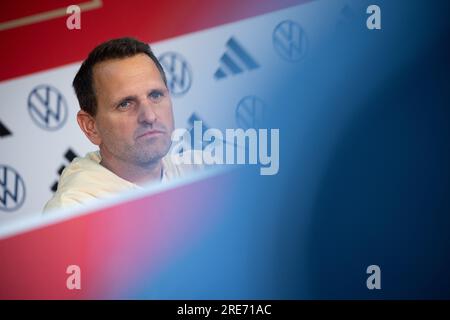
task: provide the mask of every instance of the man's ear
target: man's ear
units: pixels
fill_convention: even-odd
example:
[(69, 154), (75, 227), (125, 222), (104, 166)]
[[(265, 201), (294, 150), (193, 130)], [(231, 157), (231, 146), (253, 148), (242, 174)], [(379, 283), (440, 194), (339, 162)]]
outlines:
[(80, 110), (77, 114), (77, 121), (81, 129), (87, 137), (92, 143), (96, 145), (100, 145), (101, 141), (101, 138), (97, 130), (96, 126), (95, 119), (93, 116), (86, 112), (82, 110)]

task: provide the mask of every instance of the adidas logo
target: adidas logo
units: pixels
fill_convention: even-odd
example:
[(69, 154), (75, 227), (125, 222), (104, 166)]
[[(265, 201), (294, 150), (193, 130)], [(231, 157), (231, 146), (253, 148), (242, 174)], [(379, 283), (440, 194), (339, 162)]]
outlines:
[[(64, 155), (64, 158), (70, 163), (74, 158), (78, 156), (73, 150), (69, 148)], [(56, 181), (51, 187), (51, 191), (54, 192), (56, 192), (58, 185), (58, 181)], [(65, 165), (61, 165), (61, 166), (58, 171), (58, 175), (61, 176), (62, 173), (65, 168)]]
[(0, 137), (2, 137), (2, 138), (13, 134), (11, 132), (0, 120)]
[(226, 43), (227, 51), (221, 56), (220, 61), (221, 65), (215, 73), (214, 77), (217, 81), (230, 75), (235, 75), (243, 72), (246, 70), (251, 70), (255, 69), (259, 67), (259, 65), (246, 51), (232, 36)]

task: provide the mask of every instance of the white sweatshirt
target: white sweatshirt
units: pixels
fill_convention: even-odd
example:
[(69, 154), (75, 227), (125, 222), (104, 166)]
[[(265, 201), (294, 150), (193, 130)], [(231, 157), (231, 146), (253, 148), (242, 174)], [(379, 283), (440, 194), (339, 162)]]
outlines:
[[(101, 158), (99, 151), (89, 153), (84, 157), (77, 157), (64, 169), (59, 180), (57, 191), (44, 207), (44, 213), (56, 209), (63, 208), (74, 205), (79, 205), (97, 199), (106, 197), (124, 190), (141, 187), (118, 176), (100, 164)], [(184, 175), (200, 167), (199, 165), (177, 165), (171, 162), (169, 154), (162, 159), (163, 167), (163, 173), (162, 182), (167, 181)]]

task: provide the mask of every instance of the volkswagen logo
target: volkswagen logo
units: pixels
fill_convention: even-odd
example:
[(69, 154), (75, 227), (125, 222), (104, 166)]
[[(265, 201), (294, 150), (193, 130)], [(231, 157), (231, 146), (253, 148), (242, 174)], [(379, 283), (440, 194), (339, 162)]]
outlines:
[(176, 97), (179, 97), (183, 95), (190, 89), (192, 81), (192, 72), (190, 67), (184, 57), (179, 54), (172, 52), (168, 52), (163, 54), (158, 58), (165, 71), (167, 79), (167, 83), (172, 95)]
[(28, 97), (28, 110), (32, 119), (40, 128), (51, 131), (57, 130), (63, 126), (67, 118), (68, 110), (67, 103), (63, 95), (54, 87), (47, 85), (39, 85), (31, 91)]
[(304, 31), (300, 25), (290, 20), (285, 20), (277, 25), (274, 30), (272, 35), (273, 43), (276, 52), (284, 59), (291, 62), (299, 61), (301, 59), (306, 55), (308, 43), (306, 35)]
[(23, 180), (16, 170), (11, 167), (4, 165), (0, 165), (0, 210), (7, 211), (12, 211), (16, 210), (21, 207), (25, 199), (25, 185)]
[(236, 121), (237, 125), (241, 128), (245, 130), (251, 128), (261, 128), (265, 125), (266, 121), (265, 116), (266, 110), (266, 106), (264, 102), (259, 98), (255, 96), (247, 96), (242, 98), (237, 105), (235, 113)]

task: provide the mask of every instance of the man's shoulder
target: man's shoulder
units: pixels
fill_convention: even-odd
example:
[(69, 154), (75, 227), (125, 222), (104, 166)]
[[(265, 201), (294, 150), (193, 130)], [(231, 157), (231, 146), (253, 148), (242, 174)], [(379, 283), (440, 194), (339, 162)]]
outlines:
[(125, 189), (133, 187), (133, 184), (117, 176), (104, 167), (100, 163), (101, 158), (98, 151), (89, 153), (84, 157), (80, 157), (74, 158), (70, 164), (64, 169), (59, 180), (57, 191), (45, 206), (44, 211), (52, 209), (59, 208), (74, 204), (80, 204), (92, 199), (100, 198)]
[(78, 157), (74, 158), (71, 162), (63, 171), (59, 180), (58, 189), (62, 188), (68, 185), (76, 184), (90, 178), (90, 177), (104, 174), (102, 167), (99, 163), (100, 163), (100, 158), (98, 152), (88, 152), (85, 157)]

